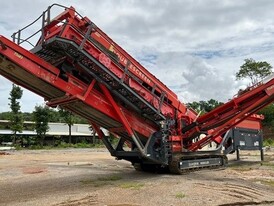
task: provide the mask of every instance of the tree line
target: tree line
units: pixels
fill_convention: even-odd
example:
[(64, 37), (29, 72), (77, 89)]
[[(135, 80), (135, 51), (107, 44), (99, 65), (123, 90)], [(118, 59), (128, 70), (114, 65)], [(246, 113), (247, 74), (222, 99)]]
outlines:
[(39, 105), (35, 106), (34, 111), (30, 113), (26, 112), (25, 113), (21, 112), (21, 108), (19, 100), (21, 99), (23, 94), (23, 90), (17, 85), (13, 84), (10, 93), (9, 101), (9, 105), (11, 110), (10, 112), (4, 112), (0, 113), (0, 120), (6, 120), (10, 121), (10, 127), (4, 129), (10, 129), (13, 133), (12, 137), (12, 141), (15, 146), (17, 138), (19, 133), (21, 133), (24, 129), (24, 121), (34, 121), (34, 128), (33, 128), (36, 132), (37, 136), (36, 138), (36, 142), (43, 146), (44, 139), (49, 129), (48, 122), (60, 122), (68, 124), (69, 134), (69, 144), (71, 144), (71, 127), (76, 123), (88, 124), (87, 120), (75, 115), (69, 111), (65, 110), (61, 108), (54, 109), (50, 108), (46, 105)]

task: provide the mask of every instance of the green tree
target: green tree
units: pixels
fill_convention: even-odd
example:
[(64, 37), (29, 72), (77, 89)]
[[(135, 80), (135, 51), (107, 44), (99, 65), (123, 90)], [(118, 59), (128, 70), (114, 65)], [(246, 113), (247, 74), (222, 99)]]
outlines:
[(274, 105), (273, 103), (269, 105), (264, 108), (257, 113), (259, 114), (263, 114), (264, 116), (264, 120), (262, 121), (264, 126), (268, 126), (274, 128)]
[(249, 78), (251, 80), (251, 84), (253, 85), (257, 83), (267, 76), (272, 73), (272, 67), (268, 62), (262, 61), (257, 61), (257, 63), (254, 59), (250, 58), (251, 59), (247, 59), (243, 60), (246, 62), (240, 67), (240, 69), (236, 74), (236, 80), (240, 80), (245, 78)]
[(32, 114), (28, 112), (25, 112), (23, 113), (24, 121), (32, 121)]
[(200, 112), (203, 114), (207, 112), (209, 112), (215, 108), (223, 104), (223, 103), (213, 99), (211, 99), (207, 101), (200, 100), (202, 101), (197, 102), (195, 101), (191, 103), (189, 103), (186, 105), (194, 109), (195, 111)]
[(9, 110), (8, 112), (4, 112), (0, 113), (0, 119), (3, 120), (10, 120), (11, 113)]
[(212, 99), (208, 100), (207, 104), (208, 102), (208, 109), (207, 107), (208, 111), (208, 112), (223, 104), (223, 102), (220, 102), (216, 100)]
[(16, 142), (17, 134), (18, 132), (22, 132), (23, 128), (23, 115), (21, 111), (21, 108), (20, 103), (18, 100), (22, 98), (23, 92), (23, 90), (19, 87), (14, 84), (12, 85), (12, 89), (10, 92), (10, 98), (9, 96), (10, 103), (9, 103), (11, 110), (10, 119), (11, 125), (10, 129), (12, 130), (13, 134), (13, 144), (17, 143)]
[(50, 112), (49, 110), (50, 115), (50, 119), (49, 122), (62, 122), (62, 117), (60, 116), (60, 112), (59, 111), (55, 109), (49, 108)]
[(46, 133), (49, 129), (48, 123), (50, 118), (50, 110), (48, 106), (35, 106), (35, 111), (33, 111), (33, 119), (35, 123), (35, 128), (37, 135), (38, 140), (41, 146), (43, 147), (44, 143), (44, 140)]
[[(272, 73), (272, 67), (269, 63), (264, 61), (262, 62), (257, 62), (253, 59), (245, 59), (245, 63), (241, 66), (239, 71), (236, 74), (236, 78), (237, 80), (245, 78), (249, 78), (250, 79), (252, 84), (256, 84), (264, 78)], [(274, 104), (269, 105), (258, 112), (259, 114), (263, 114), (265, 118), (264, 118), (263, 122), (262, 120), (264, 126), (273, 127), (274, 127)], [(241, 94), (241, 91), (238, 93)]]
[(72, 112), (65, 110), (61, 108), (59, 108), (59, 112), (61, 117), (68, 126), (69, 128), (69, 144), (71, 144), (71, 128), (75, 122), (76, 120), (75, 116), (72, 113)]

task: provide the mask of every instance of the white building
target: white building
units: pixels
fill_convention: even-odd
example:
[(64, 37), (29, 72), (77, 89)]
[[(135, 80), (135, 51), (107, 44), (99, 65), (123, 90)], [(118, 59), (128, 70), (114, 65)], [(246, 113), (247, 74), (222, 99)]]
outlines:
[[(45, 134), (48, 136), (69, 136), (69, 128), (67, 124), (65, 123), (48, 123), (49, 129), (47, 133)], [(83, 136), (89, 137), (93, 136), (93, 132), (90, 128), (90, 125), (86, 124), (74, 124), (71, 128), (71, 134), (72, 136), (85, 137)], [(24, 130), (20, 133), (16, 133), (19, 135), (35, 136), (36, 135), (36, 131), (34, 130), (34, 123), (35, 122), (25, 121), (23, 126), (30, 129), (25, 130)], [(0, 135), (11, 135), (13, 134), (11, 130), (7, 129), (0, 129)], [(8, 128), (8, 127), (10, 123), (8, 120), (0, 120), (0, 125), (4, 128)], [(108, 130), (103, 129), (102, 130), (107, 137), (109, 134)], [(33, 128), (33, 129), (31, 129), (29, 128)]]

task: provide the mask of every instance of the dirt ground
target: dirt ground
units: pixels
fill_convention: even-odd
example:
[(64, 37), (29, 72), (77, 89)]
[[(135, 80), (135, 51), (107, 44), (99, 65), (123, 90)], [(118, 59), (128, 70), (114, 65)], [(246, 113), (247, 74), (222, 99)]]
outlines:
[(0, 154), (0, 205), (25, 206), (25, 205), (54, 206), (86, 206), (90, 205), (113, 206), (136, 206), (159, 205), (170, 206), (181, 205), (192, 206), (201, 205), (205, 206), (262, 205), (274, 205), (274, 150), (266, 152), (265, 157), (266, 161), (261, 164), (260, 161), (259, 152), (245, 152), (241, 151), (242, 159), (240, 162), (235, 161), (235, 155), (229, 156), (229, 165), (226, 169), (198, 171), (183, 175), (159, 174), (144, 173), (135, 171), (129, 163), (124, 161), (117, 161), (104, 149), (66, 149), (62, 150), (36, 150), (8, 151), (9, 155)]

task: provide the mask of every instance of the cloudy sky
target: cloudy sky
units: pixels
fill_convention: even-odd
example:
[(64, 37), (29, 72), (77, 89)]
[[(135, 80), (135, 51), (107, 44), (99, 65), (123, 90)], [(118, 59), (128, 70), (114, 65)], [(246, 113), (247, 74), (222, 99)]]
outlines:
[[(232, 0), (171, 0), (167, 1), (155, 0), (142, 1), (138, 0), (79, 0), (75, 1), (71, 0), (46, 0), (23, 0), (19, 1), (13, 0), (6, 1), (0, 0), (1, 4), (0, 21), (0, 34), (8, 37), (15, 31), (26, 25), (36, 18), (50, 5), (55, 2), (67, 6), (74, 6), (83, 16), (87, 16), (99, 27), (148, 69), (152, 73), (174, 91), (182, 102), (189, 102), (202, 100), (215, 99), (219, 101), (226, 101), (234, 95), (239, 88), (243, 88), (247, 81), (235, 81), (235, 74), (246, 58), (252, 58), (258, 61), (267, 61), (274, 66), (274, 1), (268, 0)], [(8, 100), (11, 83), (0, 76), (0, 112), (9, 111)], [(33, 110), (34, 106), (43, 103), (43, 99), (25, 90), (21, 101), (22, 111), (29, 112)]]

